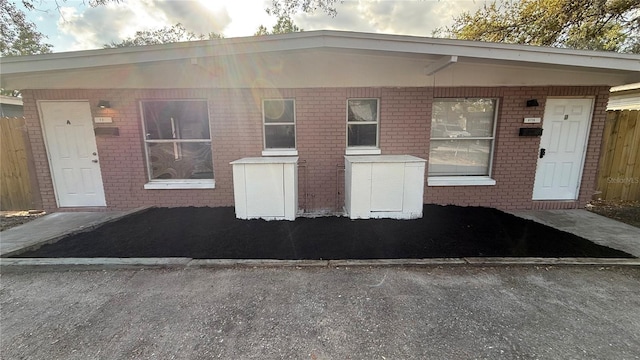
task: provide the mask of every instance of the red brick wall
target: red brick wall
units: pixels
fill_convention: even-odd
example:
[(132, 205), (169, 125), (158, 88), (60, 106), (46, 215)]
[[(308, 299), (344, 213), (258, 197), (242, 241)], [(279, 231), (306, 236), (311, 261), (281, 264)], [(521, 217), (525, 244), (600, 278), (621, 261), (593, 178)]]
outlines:
[[(425, 192), (425, 203), (489, 206), (504, 209), (562, 209), (583, 207), (594, 193), (601, 139), (605, 121), (609, 87), (510, 87), (508, 88), (435, 88), (435, 97), (496, 97), (500, 99), (492, 172), (492, 178), (497, 181), (495, 186), (426, 187)], [(563, 97), (571, 97), (594, 96), (595, 100), (594, 116), (592, 121), (581, 187), (578, 201), (532, 201), (533, 190), (540, 137), (518, 137), (519, 127), (535, 127), (539, 124), (527, 125), (523, 123), (523, 117), (543, 117), (546, 97)], [(530, 108), (525, 107), (526, 99), (537, 98), (541, 106)]]
[[(297, 146), (301, 163), (299, 174), (300, 207), (308, 211), (339, 211), (342, 207), (344, 152), (346, 145), (346, 102), (348, 98), (380, 98), (380, 146), (383, 154), (408, 154), (428, 159), (432, 98), (437, 97), (492, 97), (500, 100), (492, 176), (498, 184), (491, 186), (425, 187), (424, 203), (490, 206), (505, 209), (558, 208), (582, 207), (594, 191), (601, 137), (604, 126), (608, 87), (423, 88), (356, 88), (262, 89), (94, 90), (27, 90), (23, 92), (24, 110), (32, 146), (44, 208), (48, 210), (57, 210), (56, 202), (39, 119), (36, 100), (89, 100), (93, 116), (110, 116), (120, 132), (120, 136), (96, 136), (108, 209), (125, 209), (148, 205), (167, 206), (233, 206), (232, 161), (244, 157), (260, 156), (262, 148), (261, 99), (266, 98), (293, 98), (296, 102), (296, 118)], [(141, 99), (184, 99), (207, 99), (209, 106), (216, 188), (192, 190), (143, 190), (147, 179), (139, 104)], [(524, 126), (523, 117), (543, 117), (545, 99), (550, 96), (595, 96), (595, 108), (579, 200), (575, 202), (535, 202), (531, 201), (540, 138), (518, 137), (518, 129)], [(111, 109), (98, 110), (96, 104), (101, 98), (111, 101)], [(537, 98), (541, 106), (533, 108), (525, 108), (526, 99)]]

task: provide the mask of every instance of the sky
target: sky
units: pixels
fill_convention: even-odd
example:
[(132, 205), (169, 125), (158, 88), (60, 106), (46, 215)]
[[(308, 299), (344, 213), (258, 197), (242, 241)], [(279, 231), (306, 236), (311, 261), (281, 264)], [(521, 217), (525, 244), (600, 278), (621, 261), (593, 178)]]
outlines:
[[(35, 0), (37, 11), (25, 11), (28, 19), (34, 23), (39, 31), (47, 36), (46, 42), (52, 44), (54, 52), (60, 52), (103, 48), (104, 44), (120, 41), (134, 35), (136, 31), (157, 29), (181, 23), (190, 31), (199, 34), (218, 33), (227, 38), (253, 35), (261, 24), (270, 29), (276, 21), (275, 17), (269, 15), (264, 11), (271, 4), (271, 0), (126, 0), (93, 8), (87, 5), (90, 0), (57, 0), (58, 8), (55, 0)], [(322, 12), (311, 14), (297, 14), (293, 18), (295, 24), (306, 31), (317, 30), (337, 30), (423, 36), (431, 36), (434, 29), (452, 24), (453, 17), (465, 11), (474, 11), (482, 6), (486, 0), (346, 0), (336, 5), (337, 15), (332, 17)], [(9, 0), (21, 7), (21, 0)]]

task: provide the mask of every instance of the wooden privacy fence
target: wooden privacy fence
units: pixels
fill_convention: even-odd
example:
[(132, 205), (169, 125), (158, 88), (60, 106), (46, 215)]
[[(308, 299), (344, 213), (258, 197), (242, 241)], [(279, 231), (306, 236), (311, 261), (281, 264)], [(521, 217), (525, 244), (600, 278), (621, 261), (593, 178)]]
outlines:
[(28, 140), (23, 118), (0, 118), (0, 210), (25, 210), (34, 208), (31, 182), (29, 168), (31, 161), (29, 157), (30, 153), (27, 148)]
[(640, 200), (640, 111), (611, 111), (607, 112), (607, 118), (603, 136), (602, 149), (600, 160), (598, 183), (599, 198), (606, 200)]

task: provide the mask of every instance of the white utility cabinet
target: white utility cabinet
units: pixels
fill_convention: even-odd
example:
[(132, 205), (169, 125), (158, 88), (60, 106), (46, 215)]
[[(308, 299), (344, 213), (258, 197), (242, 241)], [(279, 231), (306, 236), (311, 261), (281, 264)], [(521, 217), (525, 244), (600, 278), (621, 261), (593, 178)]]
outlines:
[(351, 219), (385, 218), (402, 219), (413, 219), (422, 217), (425, 166), (426, 160), (411, 155), (368, 155), (366, 156), (345, 156), (345, 211)]
[(233, 166), (233, 175), (235, 206), (236, 217), (240, 219), (254, 219), (259, 218), (267, 220), (295, 220), (298, 206), (298, 190), (297, 167), (298, 157), (255, 157), (251, 158), (244, 158), (231, 162)]

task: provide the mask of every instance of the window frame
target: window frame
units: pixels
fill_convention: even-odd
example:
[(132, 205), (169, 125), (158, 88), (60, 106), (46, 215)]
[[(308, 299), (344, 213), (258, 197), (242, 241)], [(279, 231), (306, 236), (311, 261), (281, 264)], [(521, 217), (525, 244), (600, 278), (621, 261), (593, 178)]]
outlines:
[[(263, 143), (263, 147), (262, 156), (298, 156), (297, 145), (298, 145), (297, 138), (297, 115), (295, 98), (264, 98), (262, 101), (262, 121)], [(290, 126), (293, 125), (294, 131), (294, 148), (267, 148), (267, 135), (266, 126)], [(269, 101), (291, 101), (293, 105), (293, 123), (288, 122), (266, 123), (265, 103)]]
[[(149, 156), (150, 155), (148, 144), (153, 143), (208, 143), (212, 148), (212, 138), (209, 103), (207, 99), (197, 99), (191, 98), (187, 99), (173, 98), (166, 99), (143, 99), (139, 100), (139, 104), (141, 124), (142, 136), (147, 176), (147, 183), (144, 184), (144, 189), (211, 189), (215, 188), (215, 171), (212, 179), (152, 179), (153, 171)], [(206, 105), (206, 109), (208, 133), (208, 139), (178, 139), (155, 139), (147, 139), (147, 132), (145, 122), (144, 104), (151, 102), (204, 102)], [(213, 155), (212, 157), (212, 171), (213, 169)]]
[[(346, 101), (346, 123), (345, 130), (346, 149), (345, 151), (346, 155), (370, 155), (381, 154), (380, 143), (380, 98), (368, 97), (363, 98), (348, 98)], [(349, 121), (349, 105), (350, 101), (360, 101), (363, 100), (376, 100), (376, 121)], [(375, 146), (365, 145), (361, 146), (357, 145), (353, 146), (349, 144), (349, 125), (376, 125), (376, 142)]]
[[(493, 163), (495, 152), (496, 134), (499, 114), (500, 98), (494, 97), (445, 97), (441, 98), (433, 98), (432, 103), (431, 125), (429, 143), (429, 147), (431, 147), (431, 141), (454, 140), (486, 140), (490, 141), (489, 157), (487, 169), (487, 175), (430, 175), (427, 166), (427, 178), (428, 186), (474, 186), (495, 185), (496, 181), (492, 178), (493, 168)], [(445, 101), (448, 100), (490, 100), (494, 101), (494, 106), (492, 120), (492, 129), (491, 136), (466, 136), (461, 138), (439, 137), (433, 137), (432, 134), (434, 118), (433, 109), (433, 104), (439, 101)], [(431, 151), (429, 151), (429, 157), (431, 157)]]

